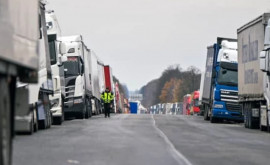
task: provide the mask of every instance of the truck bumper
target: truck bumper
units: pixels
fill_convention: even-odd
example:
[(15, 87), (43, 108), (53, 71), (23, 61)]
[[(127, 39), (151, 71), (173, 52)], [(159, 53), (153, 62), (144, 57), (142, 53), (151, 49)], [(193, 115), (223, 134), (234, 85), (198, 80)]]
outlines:
[(74, 98), (72, 102), (70, 102), (64, 103), (64, 113), (67, 114), (78, 113), (82, 112), (85, 105), (84, 99), (80, 97), (76, 98)]
[(242, 113), (238, 112), (232, 112), (227, 110), (221, 109), (213, 109), (212, 114), (212, 116), (217, 118), (230, 120), (239, 121), (244, 121), (244, 117), (243, 117)]
[(53, 117), (61, 117), (62, 115), (62, 100), (61, 95), (58, 91), (58, 93), (55, 93), (53, 97), (52, 95), (50, 98), (51, 103), (53, 106), (51, 109), (51, 110)]
[(30, 132), (31, 130), (31, 123), (30, 125), (31, 121), (31, 115), (27, 115), (29, 116), (16, 116), (15, 119), (15, 132)]

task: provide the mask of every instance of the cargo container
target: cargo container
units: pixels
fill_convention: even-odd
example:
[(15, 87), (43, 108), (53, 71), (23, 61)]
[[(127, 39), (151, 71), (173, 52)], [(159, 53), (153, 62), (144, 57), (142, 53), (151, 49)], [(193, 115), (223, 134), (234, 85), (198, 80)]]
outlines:
[(138, 102), (129, 102), (130, 108), (130, 113), (133, 114), (137, 114), (138, 112), (138, 106), (139, 108)]
[[(16, 93), (16, 83), (17, 79), (24, 83), (38, 83), (38, 70), (39, 66), (38, 55), (38, 39), (40, 34), (38, 21), (39, 1), (35, 0), (31, 0), (21, 3), (17, 0), (0, 0), (0, 4), (1, 8), (0, 13), (0, 44), (0, 96), (0, 165), (10, 165), (12, 158), (12, 140), (14, 133), (14, 118), (15, 110), (19, 112), (21, 107), (28, 107), (28, 102), (23, 99), (15, 99), (23, 97), (27, 99), (28, 90), (18, 91)], [(16, 101), (16, 107), (14, 106)]]
[[(270, 13), (266, 13), (249, 22), (237, 30), (238, 44), (238, 62), (239, 60), (238, 69), (238, 78), (239, 82), (238, 86), (239, 90), (239, 100), (242, 104), (245, 124), (245, 127), (250, 128), (259, 128), (264, 129), (269, 128), (269, 117), (270, 115), (269, 110), (270, 106), (269, 99), (270, 94), (269, 93), (269, 44), (270, 28), (269, 23)], [(263, 52), (260, 54), (261, 50)], [(263, 70), (264, 72), (260, 71)]]

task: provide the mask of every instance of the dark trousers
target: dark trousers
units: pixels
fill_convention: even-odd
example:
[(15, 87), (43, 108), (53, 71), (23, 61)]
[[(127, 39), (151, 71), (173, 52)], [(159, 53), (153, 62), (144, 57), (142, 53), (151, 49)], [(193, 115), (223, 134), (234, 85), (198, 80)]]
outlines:
[(110, 103), (104, 103), (105, 117), (108, 117), (106, 116), (110, 117), (110, 110), (111, 106), (110, 108)]

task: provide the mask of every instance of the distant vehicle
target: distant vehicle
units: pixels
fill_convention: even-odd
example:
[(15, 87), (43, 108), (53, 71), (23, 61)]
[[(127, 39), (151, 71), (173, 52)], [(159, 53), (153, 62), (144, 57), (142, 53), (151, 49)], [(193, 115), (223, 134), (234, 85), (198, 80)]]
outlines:
[(191, 95), (191, 103), (190, 114), (193, 115), (197, 114), (197, 116), (200, 112), (199, 104), (199, 100), (200, 92), (198, 91), (194, 91)]
[(172, 104), (173, 103), (166, 103), (164, 108), (164, 112), (166, 112), (162, 114), (172, 114), (171, 108)]
[(76, 35), (74, 36), (67, 36), (61, 38), (60, 49), (61, 54), (67, 57), (67, 61), (64, 62), (65, 76), (65, 94), (66, 96), (64, 102), (64, 110), (65, 116), (69, 116), (76, 117), (81, 119), (88, 118), (92, 116), (92, 103), (91, 99), (93, 96), (91, 82), (91, 62), (89, 58), (90, 50), (86, 46), (83, 41), (82, 35)]
[(182, 116), (183, 112), (183, 102), (178, 102), (180, 103), (176, 103), (176, 115), (180, 115), (181, 114)]
[(184, 96), (183, 99), (183, 115), (190, 115), (190, 108), (191, 100), (191, 96), (192, 95), (188, 94)]
[(52, 105), (51, 109), (53, 117), (53, 124), (56, 124), (61, 125), (64, 120), (64, 108), (65, 88), (65, 84), (64, 69), (63, 62), (67, 61), (67, 56), (62, 56), (60, 53), (59, 47), (61, 38), (61, 30), (58, 21), (54, 12), (55, 11), (47, 11), (46, 14), (46, 22), (47, 30), (51, 60), (51, 66), (54, 89), (53, 90), (54, 94), (50, 96), (51, 105)]
[(199, 94), (200, 92), (199, 98), (199, 102), (198, 102), (200, 110), (200, 115), (202, 115), (203, 117), (204, 113), (204, 108), (202, 102), (202, 96), (203, 92), (204, 82), (205, 72), (204, 71), (202, 72), (201, 73), (200, 87)]
[(202, 96), (202, 100), (204, 112), (204, 119), (209, 120), (213, 123), (221, 121), (225, 119), (227, 120), (231, 120), (240, 122), (243, 121), (243, 117), (240, 104), (238, 102), (238, 92), (237, 61), (237, 39), (221, 38), (218, 37), (216, 43), (208, 47), (207, 48), (207, 57), (206, 62), (204, 82), (204, 86)]
[(138, 112), (139, 105), (138, 102), (129, 102), (130, 106), (130, 113), (133, 114), (137, 114)]
[[(39, 13), (40, 17), (40, 29), (39, 48), (39, 61), (38, 80), (38, 84), (32, 84), (17, 82), (18, 91), (22, 91), (28, 89), (29, 93), (29, 101), (25, 101), (30, 105), (20, 109), (20, 111), (16, 111), (15, 115), (15, 132), (26, 132), (31, 134), (39, 129), (43, 129), (51, 127), (52, 122), (52, 115), (50, 109), (51, 105), (49, 100), (49, 96), (53, 94), (53, 87), (51, 66), (51, 62), (49, 47), (45, 17), (45, 6), (42, 2), (41, 4)], [(27, 99), (27, 96), (24, 96), (23, 99)]]
[(239, 65), (238, 63), (239, 95), (239, 100), (242, 104), (245, 124), (245, 127), (250, 128), (259, 128), (263, 130), (268, 128), (270, 130), (269, 126), (270, 120), (270, 113), (269, 109), (270, 105), (269, 79), (270, 71), (269, 65), (270, 59), (269, 49), (270, 41), (270, 13), (265, 13), (241, 27), (237, 30), (238, 44), (238, 57)]
[(0, 13), (0, 22), (1, 26), (0, 31), (0, 79), (0, 130), (0, 165), (11, 165), (12, 155), (12, 139), (14, 135), (14, 120), (15, 112), (19, 111), (23, 108), (28, 107), (28, 89), (16, 91), (16, 85), (17, 79), (24, 83), (38, 83), (38, 71), (39, 67), (38, 54), (38, 40), (40, 32), (38, 20), (39, 6), (44, 4), (39, 4), (39, 1), (35, 0), (30, 0), (20, 3), (16, 0), (0, 0), (1, 8)]

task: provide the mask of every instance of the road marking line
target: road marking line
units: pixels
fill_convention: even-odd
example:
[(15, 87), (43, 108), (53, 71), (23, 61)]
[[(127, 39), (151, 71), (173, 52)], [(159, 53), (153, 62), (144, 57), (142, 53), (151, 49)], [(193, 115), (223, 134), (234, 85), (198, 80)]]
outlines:
[(80, 164), (80, 162), (76, 160), (67, 160), (68, 163), (73, 164)]
[(156, 130), (157, 130), (158, 134), (162, 137), (169, 147), (171, 152), (172, 152), (173, 156), (175, 159), (179, 164), (180, 165), (184, 165), (182, 164), (188, 165), (192, 165), (192, 163), (182, 154), (177, 150), (173, 144), (163, 132), (156, 126), (156, 122), (152, 114), (151, 116), (153, 120), (153, 125)]

